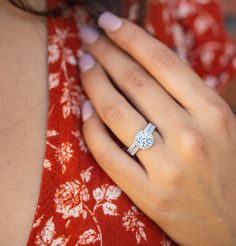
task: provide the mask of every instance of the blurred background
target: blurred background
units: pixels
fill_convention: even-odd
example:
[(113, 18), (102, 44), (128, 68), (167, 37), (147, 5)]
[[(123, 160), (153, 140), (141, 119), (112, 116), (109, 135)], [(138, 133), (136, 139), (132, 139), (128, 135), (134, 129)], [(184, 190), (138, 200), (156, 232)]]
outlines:
[[(235, 40), (236, 43), (236, 0), (221, 0), (221, 3), (223, 11), (225, 23), (226, 28), (230, 34)], [(230, 85), (226, 89), (223, 93), (223, 95), (224, 99), (228, 102), (233, 109), (236, 114), (236, 78), (234, 78), (234, 79)]]
[(221, 2), (223, 10), (225, 17), (225, 22), (228, 29), (236, 39), (236, 0), (221, 0)]

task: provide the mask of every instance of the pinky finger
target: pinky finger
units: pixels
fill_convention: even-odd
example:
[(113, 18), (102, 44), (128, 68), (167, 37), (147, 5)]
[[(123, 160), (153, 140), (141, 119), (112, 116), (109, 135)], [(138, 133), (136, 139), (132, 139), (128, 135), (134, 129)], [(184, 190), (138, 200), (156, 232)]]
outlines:
[(93, 109), (90, 101), (86, 101), (83, 105), (82, 111), (83, 113), (83, 131), (86, 142), (91, 152), (98, 163), (101, 167), (107, 174), (130, 198), (134, 203), (140, 207), (147, 203), (148, 185), (147, 185), (149, 181), (146, 173), (142, 167), (118, 146), (106, 130), (105, 126), (97, 114)]

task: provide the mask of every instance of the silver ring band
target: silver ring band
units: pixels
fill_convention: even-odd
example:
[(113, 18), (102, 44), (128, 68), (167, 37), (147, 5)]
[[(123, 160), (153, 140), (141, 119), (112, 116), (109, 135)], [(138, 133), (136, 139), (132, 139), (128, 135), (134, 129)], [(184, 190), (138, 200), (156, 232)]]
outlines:
[(151, 147), (153, 145), (154, 141), (153, 135), (152, 135), (156, 127), (154, 124), (150, 123), (148, 123), (144, 129), (136, 134), (135, 139), (133, 143), (127, 150), (128, 153), (132, 156), (133, 156), (136, 154), (138, 150), (143, 149), (147, 149)]

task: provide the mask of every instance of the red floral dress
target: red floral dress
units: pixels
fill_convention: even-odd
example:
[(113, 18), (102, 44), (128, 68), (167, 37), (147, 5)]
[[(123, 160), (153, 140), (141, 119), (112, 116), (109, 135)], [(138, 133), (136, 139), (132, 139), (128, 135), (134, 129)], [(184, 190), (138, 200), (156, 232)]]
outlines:
[[(87, 148), (83, 138), (80, 106), (85, 97), (80, 83), (78, 65), (78, 58), (81, 43), (78, 34), (78, 22), (90, 21), (87, 12), (81, 8), (77, 8), (64, 18), (48, 18), (48, 77), (49, 99), (47, 136), (45, 156), (42, 168), (42, 178), (40, 194), (32, 228), (27, 245), (45, 246), (50, 245), (56, 246), (73, 245), (100, 245), (107, 246), (114, 245), (144, 245), (167, 246), (176, 245), (163, 231), (138, 209), (122, 191), (104, 172), (96, 162)], [(145, 20), (145, 29), (172, 48), (180, 57), (188, 62), (210, 87), (220, 90), (235, 73), (236, 69), (236, 46), (227, 36), (224, 30), (220, 12), (216, 0), (164, 0), (160, 1), (148, 0), (148, 13)], [(133, 21), (137, 19), (137, 1), (127, 1), (127, 10), (126, 17)], [(58, 0), (49, 0), (49, 6), (55, 4)]]

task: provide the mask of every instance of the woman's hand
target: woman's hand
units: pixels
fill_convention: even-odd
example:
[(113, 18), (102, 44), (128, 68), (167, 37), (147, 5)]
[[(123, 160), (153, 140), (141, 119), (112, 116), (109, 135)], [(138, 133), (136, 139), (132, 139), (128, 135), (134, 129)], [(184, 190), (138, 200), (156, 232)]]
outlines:
[[(236, 122), (233, 114), (225, 102), (211, 89), (185, 64), (176, 57), (167, 47), (136, 25), (125, 19), (121, 19), (106, 12), (99, 17), (99, 25), (105, 29), (106, 35), (100, 35), (88, 27), (82, 27), (80, 34), (85, 44), (85, 49), (96, 58), (97, 62), (87, 53), (80, 58), (81, 78), (85, 90), (96, 110), (94, 111), (89, 100), (83, 104), (83, 128), (86, 141), (92, 153), (97, 161), (105, 171), (123, 190), (132, 200), (143, 211), (153, 220), (175, 241), (181, 245), (220, 245), (236, 245), (236, 136)], [(122, 150), (109, 134), (105, 125), (128, 147), (133, 143), (136, 133), (144, 128), (148, 122), (155, 124), (158, 130), (154, 132), (154, 143), (151, 148), (137, 151), (138, 162)]]

